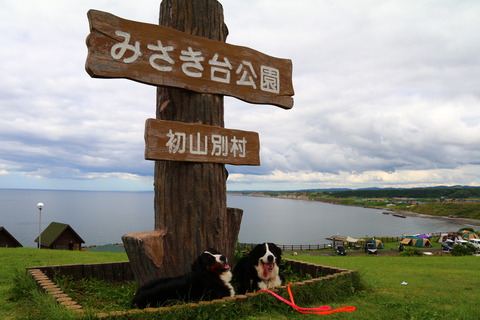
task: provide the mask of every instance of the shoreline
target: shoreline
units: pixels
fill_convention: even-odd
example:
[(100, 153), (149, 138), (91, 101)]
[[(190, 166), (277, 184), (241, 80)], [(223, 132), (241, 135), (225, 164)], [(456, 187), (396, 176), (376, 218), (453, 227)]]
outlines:
[(475, 219), (463, 218), (456, 218), (445, 216), (441, 216), (425, 214), (408, 211), (398, 211), (405, 215), (414, 217), (431, 218), (445, 220), (453, 222), (456, 222), (469, 225), (476, 226), (480, 226), (480, 220)]
[[(387, 209), (395, 213), (400, 213), (406, 216), (415, 217), (429, 218), (442, 220), (474, 226), (480, 226), (480, 219), (473, 219), (457, 217), (453, 217), (433, 215), (418, 213), (411, 211), (397, 210), (393, 209)], [(358, 206), (342, 204), (337, 203), (330, 201), (323, 201), (320, 199), (309, 199), (304, 196), (288, 196), (288, 195), (276, 197), (269, 196), (264, 194), (260, 192), (256, 193), (245, 194), (232, 192), (227, 192), (227, 195), (242, 196), (258, 197), (269, 198), (288, 199), (295, 200), (312, 201), (326, 203), (334, 205), (346, 206), (353, 207), (359, 207), (373, 209), (384, 210), (388, 210), (386, 209), (366, 206), (364, 205)]]

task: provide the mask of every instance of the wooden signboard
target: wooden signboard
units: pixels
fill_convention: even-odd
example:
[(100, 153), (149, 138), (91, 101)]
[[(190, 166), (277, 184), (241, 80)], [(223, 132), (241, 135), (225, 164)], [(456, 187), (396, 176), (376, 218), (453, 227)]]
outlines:
[(167, 27), (126, 20), (105, 12), (90, 9), (87, 15), (90, 23), (90, 33), (87, 39), (88, 55), (85, 68), (91, 77), (106, 78), (125, 78), (156, 86), (164, 86), (182, 88), (198, 92), (233, 96), (251, 103), (272, 104), (287, 109), (293, 108), (292, 60), (272, 57), (252, 49), (192, 35)]
[(259, 135), (255, 132), (227, 129), (221, 127), (172, 121), (168, 121), (153, 119), (147, 119), (145, 129), (145, 159), (150, 160), (159, 160), (180, 161), (197, 162), (218, 163), (238, 165), (260, 165), (259, 154)]

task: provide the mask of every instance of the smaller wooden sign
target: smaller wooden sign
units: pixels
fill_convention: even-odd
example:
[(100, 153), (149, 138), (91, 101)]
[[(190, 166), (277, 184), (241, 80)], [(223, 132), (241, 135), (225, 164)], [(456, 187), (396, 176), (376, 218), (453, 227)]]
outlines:
[(218, 163), (237, 165), (260, 165), (259, 154), (259, 136), (257, 132), (244, 131), (206, 125), (154, 119), (147, 119), (145, 129), (145, 159), (150, 160), (162, 160), (195, 162)]

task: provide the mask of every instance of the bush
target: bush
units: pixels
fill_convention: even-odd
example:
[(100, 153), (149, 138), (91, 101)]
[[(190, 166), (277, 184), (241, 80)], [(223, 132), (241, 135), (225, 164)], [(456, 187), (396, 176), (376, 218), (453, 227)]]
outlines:
[(405, 248), (403, 252), (400, 253), (400, 256), (423, 256), (423, 255), (422, 251), (416, 248), (415, 248), (407, 247), (409, 248)]
[(453, 249), (449, 252), (454, 256), (462, 256), (471, 255), (477, 252), (477, 248), (473, 245), (470, 243), (464, 244), (466, 245), (455, 244)]

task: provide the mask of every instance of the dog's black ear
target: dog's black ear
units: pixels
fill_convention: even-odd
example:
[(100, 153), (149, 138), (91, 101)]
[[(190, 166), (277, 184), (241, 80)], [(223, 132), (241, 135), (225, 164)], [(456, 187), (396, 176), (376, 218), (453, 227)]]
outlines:
[(194, 271), (200, 272), (201, 271), (204, 269), (204, 264), (203, 260), (205, 259), (204, 255), (206, 254), (204, 253), (203, 253), (198, 257), (197, 258), (192, 265), (191, 270)]
[(282, 249), (276, 245), (274, 243), (273, 245), (276, 251), (277, 254), (278, 252), (278, 256), (281, 256), (282, 254)]
[(281, 260), (282, 250), (278, 246), (273, 243), (268, 243), (270, 250), (276, 256), (277, 260), (277, 262), (280, 262)]
[(261, 251), (264, 248), (265, 244), (266, 243), (261, 243), (263, 244), (259, 244), (254, 247), (250, 252), (250, 256), (260, 256), (258, 257), (262, 256)]

